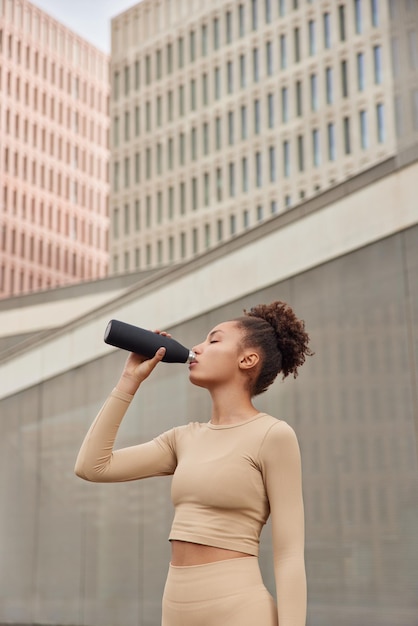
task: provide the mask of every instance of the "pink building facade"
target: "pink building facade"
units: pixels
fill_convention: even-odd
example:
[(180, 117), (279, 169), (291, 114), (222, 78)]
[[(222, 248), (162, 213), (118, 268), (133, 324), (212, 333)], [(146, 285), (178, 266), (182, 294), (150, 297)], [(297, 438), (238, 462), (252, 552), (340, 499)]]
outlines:
[(0, 0), (0, 298), (103, 277), (108, 274), (108, 203), (109, 61), (107, 56), (26, 0)]

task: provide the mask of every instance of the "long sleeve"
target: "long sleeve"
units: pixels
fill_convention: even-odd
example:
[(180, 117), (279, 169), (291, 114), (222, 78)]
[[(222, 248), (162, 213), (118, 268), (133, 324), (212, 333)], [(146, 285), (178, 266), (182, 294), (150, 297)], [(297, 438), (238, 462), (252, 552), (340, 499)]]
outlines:
[(147, 477), (169, 475), (173, 473), (177, 462), (174, 447), (170, 446), (169, 430), (164, 439), (160, 437), (145, 443), (116, 450), (113, 449), (118, 430), (124, 416), (132, 400), (133, 396), (114, 389), (106, 400), (86, 435), (79, 452), (75, 466), (75, 473), (83, 479), (95, 482), (118, 482), (134, 480)]
[(296, 436), (292, 428), (286, 422), (279, 422), (271, 428), (262, 445), (261, 454), (265, 484), (270, 506), (273, 540), (274, 560), (278, 613), (279, 626), (305, 626), (307, 597), (304, 555), (304, 509), (303, 505), (301, 463), (299, 447)]

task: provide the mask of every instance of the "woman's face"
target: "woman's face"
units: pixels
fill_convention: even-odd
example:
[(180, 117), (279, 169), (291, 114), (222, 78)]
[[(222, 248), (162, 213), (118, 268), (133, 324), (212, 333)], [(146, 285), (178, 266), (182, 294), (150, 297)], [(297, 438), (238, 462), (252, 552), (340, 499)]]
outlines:
[(228, 321), (219, 324), (214, 327), (203, 342), (193, 347), (196, 357), (196, 361), (190, 364), (189, 368), (190, 372), (189, 378), (192, 383), (209, 389), (224, 385), (235, 380), (241, 373), (240, 362), (245, 352), (242, 346), (243, 331), (235, 321)]

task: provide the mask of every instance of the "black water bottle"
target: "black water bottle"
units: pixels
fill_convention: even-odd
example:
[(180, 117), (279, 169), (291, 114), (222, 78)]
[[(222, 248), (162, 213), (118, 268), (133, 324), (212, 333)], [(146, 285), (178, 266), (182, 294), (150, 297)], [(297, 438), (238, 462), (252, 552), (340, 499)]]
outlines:
[(105, 343), (125, 350), (139, 354), (148, 358), (152, 358), (160, 347), (165, 347), (166, 351), (162, 361), (170, 363), (190, 363), (195, 360), (195, 356), (193, 352), (172, 338), (117, 320), (111, 320), (106, 327), (104, 338)]

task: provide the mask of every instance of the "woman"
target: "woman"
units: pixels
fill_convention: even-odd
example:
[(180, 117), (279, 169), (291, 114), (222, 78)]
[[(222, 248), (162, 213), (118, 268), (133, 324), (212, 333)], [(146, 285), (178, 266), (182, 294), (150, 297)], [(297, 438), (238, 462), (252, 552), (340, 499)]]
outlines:
[[(193, 348), (197, 358), (190, 366), (189, 381), (208, 390), (212, 400), (212, 414), (208, 423), (194, 422), (169, 430), (150, 442), (117, 450), (112, 450), (119, 426), (135, 393), (163, 357), (165, 348), (160, 348), (152, 360), (130, 353), (120, 378), (88, 432), (79, 453), (75, 470), (77, 475), (87, 480), (99, 482), (117, 482), (172, 474), (172, 496), (175, 514), (170, 536), (172, 556), (163, 597), (162, 626), (304, 626), (306, 619), (306, 585), (304, 561), (304, 523), (299, 446), (294, 432), (287, 423), (260, 412), (253, 405), (252, 398), (266, 390), (280, 372), (283, 378), (292, 373), (295, 377), (306, 356), (312, 354), (304, 324), (284, 302), (255, 306), (241, 317), (218, 324), (203, 342)], [(259, 536), (271, 514), (277, 599), (277, 606), (263, 584), (258, 564)]]

